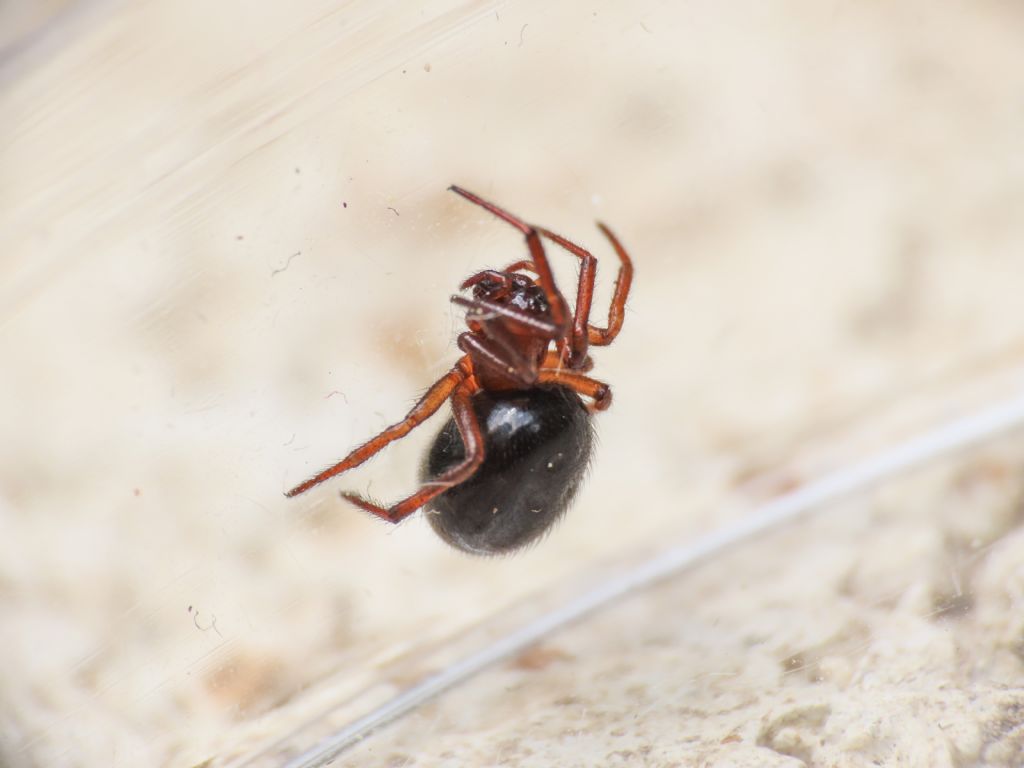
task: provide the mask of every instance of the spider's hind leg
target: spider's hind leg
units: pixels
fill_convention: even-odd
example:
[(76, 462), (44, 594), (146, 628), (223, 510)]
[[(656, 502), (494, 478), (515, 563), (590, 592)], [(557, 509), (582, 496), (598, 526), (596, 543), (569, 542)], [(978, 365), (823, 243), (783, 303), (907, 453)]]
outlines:
[(468, 357), (463, 357), (455, 367), (433, 385), (416, 404), (402, 421), (389, 427), (352, 451), (342, 460), (286, 492), (286, 497), (294, 497), (335, 476), (358, 466), (376, 454), (389, 444), (403, 437), (437, 411), (440, 407), (467, 378), (471, 371)]
[(472, 394), (479, 388), (472, 379), (461, 384), (452, 395), (452, 412), (465, 449), (465, 457), (462, 462), (450, 468), (432, 482), (424, 484), (418, 491), (387, 509), (353, 493), (342, 493), (343, 498), (366, 511), (389, 522), (396, 523), (408, 516), (448, 489), (469, 479), (478, 469), (484, 458), (484, 442), (482, 432), (471, 402)]

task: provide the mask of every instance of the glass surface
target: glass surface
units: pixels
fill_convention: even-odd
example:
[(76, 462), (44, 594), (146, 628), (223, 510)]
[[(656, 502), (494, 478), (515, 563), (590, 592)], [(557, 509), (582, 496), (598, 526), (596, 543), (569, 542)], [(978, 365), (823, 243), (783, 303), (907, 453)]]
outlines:
[[(745, 3), (333, 2), (215, 4), (156, 0), (139, 5), (99, 4), (5, 62), (0, 87), (0, 519), (0, 678), (0, 761), (5, 765), (234, 765), (291, 758), (422, 680), (625, 568), (741, 520), (762, 503), (955, 417), (968, 416), (1020, 392), (1024, 223), (1024, 61), (1018, 5)], [(606, 221), (633, 253), (637, 272), (621, 336), (595, 354), (594, 376), (613, 385), (614, 405), (595, 418), (599, 437), (589, 478), (567, 518), (541, 543), (509, 558), (476, 559), (447, 548), (418, 516), (392, 528), (343, 503), (338, 491), (354, 490), (388, 502), (409, 492), (441, 416), (360, 469), (293, 500), (282, 492), (393, 422), (457, 359), (463, 313), (447, 300), (467, 274), (525, 257), (517, 232), (445, 190), (454, 182), (592, 249), (600, 261), (594, 320), (603, 325), (615, 257), (593, 222)], [(851, 512), (853, 531), (822, 525), (804, 539), (752, 542), (671, 594), (663, 611), (621, 603), (527, 661), (543, 684), (586, 699), (614, 653), (636, 656), (672, 612), (700, 613), (703, 594), (724, 613), (735, 595), (720, 573), (738, 569), (759, 588), (753, 606), (730, 610), (735, 636), (765, 638), (772, 652), (818, 659), (823, 626), (785, 636), (786, 622), (825, 610), (822, 594), (803, 596), (792, 580), (839, 584), (827, 552), (847, 539), (860, 542), (872, 577), (858, 606), (915, 599), (914, 569), (946, 565), (932, 544), (951, 530), (872, 511)], [(464, 700), (480, 717), (468, 722), (419, 712), (361, 745), (355, 764), (468, 764), (508, 739), (485, 676), (429, 706)], [(682, 710), (646, 731), (631, 730), (636, 706), (655, 707), (659, 693), (631, 696), (608, 686), (609, 716), (596, 723), (572, 707), (536, 737), (537, 764), (561, 765), (555, 742), (623, 731), (604, 755), (662, 745), (651, 759), (699, 765), (701, 750), (663, 735), (678, 719), (693, 734), (704, 714)], [(776, 726), (769, 740), (749, 729), (721, 737), (716, 760), (750, 761), (811, 737)], [(990, 693), (994, 675), (971, 676), (996, 641), (1013, 646), (1013, 629), (992, 620), (970, 663), (947, 660), (945, 686)], [(719, 629), (685, 646), (671, 620), (645, 672), (697, 663)], [(956, 737), (961, 763), (1013, 764), (1013, 742)], [(883, 730), (849, 742), (822, 717), (817, 737), (854, 761), (883, 748)], [(1008, 447), (992, 492), (1012, 501), (1022, 464)], [(1012, 613), (1018, 598), (981, 579), (961, 588)], [(743, 679), (730, 696), (785, 687), (775, 668)], [(965, 728), (1012, 720), (1010, 704), (990, 698)], [(559, 284), (575, 299), (575, 259), (553, 250)], [(992, 656), (1007, 687), (1021, 685), (1019, 659)], [(710, 670), (738, 670), (737, 647), (717, 649)], [(1011, 532), (994, 502), (986, 530)], [(907, 511), (942, 497), (910, 494)], [(638, 645), (609, 633), (628, 622)], [(743, 710), (771, 725), (779, 713)], [(920, 556), (899, 571), (903, 548)], [(911, 676), (904, 690), (928, 696)]]

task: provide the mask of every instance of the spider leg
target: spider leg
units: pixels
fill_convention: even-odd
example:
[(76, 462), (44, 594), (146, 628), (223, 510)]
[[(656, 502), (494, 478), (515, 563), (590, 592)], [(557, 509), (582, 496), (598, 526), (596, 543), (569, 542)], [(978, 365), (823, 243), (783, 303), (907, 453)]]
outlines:
[(591, 326), (587, 329), (590, 343), (596, 346), (605, 346), (611, 344), (621, 329), (624, 319), (624, 310), (631, 286), (633, 273), (633, 267), (631, 259), (623, 245), (609, 228), (599, 221), (597, 225), (611, 243), (620, 260), (620, 268), (609, 309), (608, 326), (603, 329)]
[(537, 274), (536, 268), (531, 260), (520, 260), (508, 265), (503, 271), (507, 273), (521, 271), (530, 271)]
[(491, 213), (519, 230), (525, 235), (529, 233), (533, 227), (518, 217), (496, 205), (487, 201), (472, 193), (456, 185), (450, 185), (449, 190), (458, 194), (473, 203), (483, 208)]
[(537, 229), (503, 209), (454, 184), (449, 189), (508, 223), (525, 235), (531, 257), (532, 269), (538, 276), (539, 282), (545, 293), (551, 310), (552, 320), (559, 329), (567, 329), (568, 309), (564, 298), (557, 287)]
[(462, 462), (446, 471), (435, 480), (422, 486), (418, 491), (389, 508), (382, 507), (353, 493), (342, 493), (343, 498), (366, 511), (392, 523), (399, 522), (440, 494), (470, 478), (484, 460), (484, 443), (481, 428), (471, 403), (471, 396), (478, 387), (470, 380), (459, 385), (452, 396), (453, 415), (465, 448), (465, 457)]
[(339, 474), (358, 466), (373, 456), (390, 443), (403, 437), (438, 410), (443, 403), (451, 396), (453, 391), (468, 378), (471, 372), (469, 360), (463, 357), (454, 368), (433, 384), (402, 421), (389, 427), (379, 434), (352, 451), (344, 459), (303, 482), (286, 493), (286, 497), (294, 497)]
[(596, 277), (597, 259), (588, 251), (547, 229), (540, 229), (543, 235), (579, 258), (581, 262), (572, 328), (571, 340), (567, 346), (569, 353), (565, 362), (569, 368), (577, 369), (587, 356), (588, 344), (588, 326)]
[(450, 299), (452, 303), (466, 307), (472, 311), (467, 315), (467, 320), (479, 320), (487, 318), (473, 317), (482, 315), (493, 317), (498, 316), (510, 321), (509, 325), (516, 327), (528, 334), (550, 339), (557, 339), (560, 335), (559, 326), (552, 322), (543, 319), (509, 305), (501, 304), (481, 299), (471, 299), (454, 294)]
[(589, 322), (596, 272), (597, 260), (590, 252), (547, 229), (540, 230), (543, 235), (574, 255), (581, 259), (578, 293), (574, 316), (570, 366), (574, 368), (573, 362), (582, 359), (581, 354), (586, 352), (587, 342), (596, 346), (605, 346), (610, 344), (620, 331), (624, 318), (624, 308), (632, 282), (633, 268), (630, 257), (615, 235), (602, 223), (598, 222), (598, 226), (611, 243), (620, 259), (620, 267), (610, 305), (608, 326), (604, 329), (593, 326)]
[(610, 387), (604, 383), (578, 373), (565, 370), (542, 369), (539, 373), (538, 382), (542, 384), (549, 383), (559, 384), (567, 387), (580, 394), (592, 399), (592, 411), (604, 411), (611, 405), (612, 395)]
[[(560, 370), (565, 370), (565, 363), (557, 349), (552, 349), (547, 352), (541, 364), (541, 369)], [(594, 364), (591, 357), (587, 354), (580, 365), (573, 370), (579, 373), (585, 373), (593, 369)]]

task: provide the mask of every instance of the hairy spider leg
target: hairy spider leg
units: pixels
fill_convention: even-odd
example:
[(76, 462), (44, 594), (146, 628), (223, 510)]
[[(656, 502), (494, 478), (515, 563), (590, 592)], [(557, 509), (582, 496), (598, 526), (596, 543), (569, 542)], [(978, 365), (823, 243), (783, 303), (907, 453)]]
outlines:
[[(577, 295), (574, 312), (571, 341), (562, 351), (564, 359), (562, 363), (572, 369), (577, 369), (586, 356), (588, 348), (588, 327), (596, 278), (597, 260), (590, 252), (547, 229), (541, 228), (541, 234), (551, 240), (580, 259), (580, 269), (577, 287)], [(568, 355), (564, 354), (568, 349)]]
[(540, 285), (544, 290), (551, 309), (552, 320), (559, 329), (568, 329), (568, 308), (563, 296), (557, 287), (537, 229), (503, 209), (456, 185), (452, 185), (449, 189), (513, 226), (525, 235), (528, 248), (530, 252), (533, 271), (538, 275)]
[(335, 476), (358, 466), (366, 461), (392, 442), (403, 437), (436, 412), (445, 401), (452, 395), (453, 391), (471, 375), (472, 369), (468, 357), (462, 357), (455, 367), (433, 384), (402, 421), (389, 427), (354, 450), (339, 462), (305, 481), (287, 492), (285, 497), (294, 497)]
[(625, 248), (611, 230), (601, 222), (597, 222), (597, 226), (611, 243), (620, 260), (620, 268), (609, 309), (608, 326), (603, 329), (591, 325), (588, 329), (588, 336), (591, 344), (597, 346), (606, 346), (611, 344), (617, 336), (623, 325), (625, 306), (631, 286), (633, 274), (633, 266), (632, 261)]
[[(556, 348), (548, 351), (541, 364), (541, 369), (562, 370), (565, 368), (565, 362)], [(585, 373), (593, 369), (594, 365), (592, 358), (587, 354), (580, 366), (574, 370), (579, 373)]]
[(447, 470), (435, 480), (422, 486), (418, 491), (389, 508), (382, 507), (354, 493), (341, 493), (343, 498), (366, 511), (392, 523), (397, 523), (448, 489), (465, 481), (473, 475), (484, 460), (484, 441), (480, 425), (471, 403), (472, 394), (480, 388), (473, 379), (468, 379), (457, 387), (451, 397), (453, 415), (465, 449), (465, 457), (463, 461)]
[(592, 411), (604, 411), (611, 405), (612, 399), (611, 389), (607, 384), (575, 372), (555, 369), (542, 369), (539, 373), (538, 380), (539, 384), (557, 384), (565, 386), (580, 394), (592, 399)]
[(537, 275), (537, 270), (532, 261), (528, 260), (519, 260), (505, 267), (504, 272), (530, 271)]
[(611, 243), (620, 259), (620, 265), (609, 309), (607, 328), (602, 329), (590, 324), (589, 320), (596, 276), (597, 260), (590, 252), (565, 238), (544, 228), (540, 229), (541, 234), (579, 258), (581, 263), (576, 304), (574, 310), (572, 340), (570, 344), (570, 359), (566, 362), (570, 368), (578, 369), (585, 357), (589, 343), (598, 346), (610, 345), (621, 329), (624, 318), (624, 309), (631, 285), (633, 270), (632, 262), (625, 249), (611, 231), (599, 221), (598, 226)]

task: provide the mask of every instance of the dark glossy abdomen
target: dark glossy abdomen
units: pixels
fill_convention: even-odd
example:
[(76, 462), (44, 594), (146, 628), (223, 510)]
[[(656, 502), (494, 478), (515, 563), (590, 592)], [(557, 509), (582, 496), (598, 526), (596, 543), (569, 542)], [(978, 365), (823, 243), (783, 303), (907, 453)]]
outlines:
[[(496, 554), (519, 548), (537, 539), (564, 513), (581, 483), (588, 465), (593, 437), (590, 415), (577, 395), (561, 385), (507, 392), (480, 392), (473, 396), (473, 405), (484, 436), (485, 460), (471, 479), (446, 491), (427, 505), (426, 516), (435, 531), (452, 546), (476, 554)], [(450, 419), (435, 439), (421, 472), (423, 481), (430, 481), (464, 458), (464, 447), (455, 423)]]

